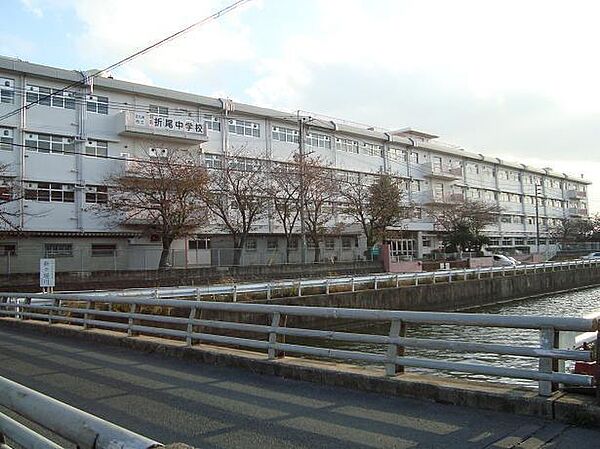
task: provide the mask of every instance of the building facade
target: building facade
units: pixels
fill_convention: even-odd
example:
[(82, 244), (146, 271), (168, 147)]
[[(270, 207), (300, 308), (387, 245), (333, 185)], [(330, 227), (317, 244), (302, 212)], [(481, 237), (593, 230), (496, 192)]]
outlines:
[[(461, 201), (465, 198), (495, 203), (504, 209), (497, 224), (486, 228), (491, 250), (528, 252), (535, 248), (536, 227), (535, 210), (538, 201), (542, 251), (553, 245), (548, 231), (565, 218), (588, 216), (587, 181), (548, 169), (538, 169), (474, 153), (437, 141), (437, 136), (409, 129), (389, 131), (310, 114), (290, 113), (102, 77), (89, 81), (89, 73), (66, 70), (0, 57), (0, 162), (6, 165), (7, 174), (23, 184), (24, 198), (11, 204), (20, 233), (5, 231), (0, 244), (0, 270), (7, 272), (30, 271), (40, 257), (56, 257), (58, 269), (87, 271), (100, 270), (155, 268), (160, 254), (160, 243), (154, 236), (142, 236), (97, 213), (97, 204), (105, 202), (110, 191), (105, 184), (107, 176), (123, 168), (128, 160), (175, 147), (201, 152), (208, 169), (218, 166), (225, 152), (240, 148), (276, 161), (288, 161), (299, 147), (299, 121), (306, 125), (305, 149), (358, 182), (369, 175), (384, 172), (405, 179), (410, 200), (421, 206), (437, 202)], [(180, 266), (226, 264), (231, 258), (231, 239), (215, 228), (199, 230), (197, 236), (174, 244), (172, 265)], [(282, 231), (276, 220), (271, 216), (257, 225), (243, 252), (243, 263), (279, 263), (285, 247)], [(403, 227), (402, 238), (397, 241), (398, 252), (409, 257), (425, 257), (439, 246), (441, 238), (427, 214), (418, 214)], [(323, 259), (354, 260), (365, 257), (364, 239), (357, 224), (348, 224), (341, 232), (326, 239), (322, 249)]]

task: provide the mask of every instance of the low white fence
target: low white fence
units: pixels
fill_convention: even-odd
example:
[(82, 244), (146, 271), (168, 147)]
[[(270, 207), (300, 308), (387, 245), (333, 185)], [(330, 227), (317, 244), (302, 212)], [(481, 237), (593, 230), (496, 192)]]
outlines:
[[(22, 293), (2, 293), (0, 297), (0, 317), (21, 320), (36, 320), (48, 323), (66, 323), (86, 329), (93, 327), (122, 331), (129, 336), (146, 335), (184, 340), (189, 347), (198, 342), (219, 345), (231, 345), (265, 352), (270, 360), (287, 353), (350, 361), (359, 361), (384, 365), (387, 376), (393, 376), (409, 367), (456, 371), (475, 374), (533, 380), (538, 382), (540, 395), (550, 395), (559, 383), (570, 385), (594, 386), (594, 377), (561, 372), (558, 361), (590, 361), (595, 358), (591, 351), (560, 349), (558, 345), (560, 331), (581, 332), (598, 332), (597, 318), (577, 318), (534, 316), (509, 316), (484, 314), (396, 311), (274, 305), (117, 296), (91, 297), (84, 300), (73, 295), (37, 295), (38, 299), (50, 301), (51, 305), (32, 303), (29, 296), (25, 302), (17, 302), (13, 298), (24, 297)], [(526, 346), (406, 337), (407, 326), (423, 324), (530, 329), (539, 330), (539, 346)], [(538, 358), (538, 369), (528, 369), (406, 356), (405, 348), (419, 348), (470, 353), (478, 352)], [(308, 317), (332, 320), (347, 319), (375, 323), (390, 322), (389, 333), (382, 335), (332, 331), (327, 329), (287, 327), (285, 316)], [(328, 341), (339, 341), (383, 345), (384, 353), (334, 349), (318, 345), (284, 343), (286, 335)], [(267, 315), (270, 325), (253, 324), (246, 322), (202, 319), (201, 311)], [(235, 331), (243, 337), (202, 332), (202, 328)], [(158, 313), (156, 306), (165, 307), (176, 313), (166, 314)]]
[(235, 303), (239, 295), (247, 293), (264, 294), (267, 300), (274, 295), (301, 296), (306, 289), (320, 288), (323, 293), (329, 294), (333, 287), (342, 287), (349, 291), (353, 291), (368, 289), (378, 289), (383, 285), (395, 287), (408, 283), (416, 285), (424, 283), (452, 282), (473, 279), (492, 278), (496, 276), (525, 275), (533, 273), (596, 267), (600, 266), (600, 260), (574, 260), (576, 261), (550, 262), (518, 265), (514, 267), (498, 267), (446, 270), (440, 270), (432, 272), (404, 273), (382, 273), (367, 275), (333, 277), (317, 279), (305, 279), (274, 281), (270, 282), (225, 284), (197, 287), (182, 287), (129, 289), (117, 291), (74, 292), (79, 298), (90, 299), (110, 296), (121, 297), (142, 297), (151, 296), (155, 298), (195, 298), (200, 299), (208, 296), (223, 295), (230, 295)]
[[(81, 449), (146, 449), (163, 446), (162, 444), (106, 421), (0, 376), (0, 405), (24, 418), (37, 424), (75, 445)], [(4, 449), (10, 449), (9, 442), (20, 448), (31, 449), (63, 449), (60, 445), (43, 436), (3, 413), (0, 413), (0, 447)]]

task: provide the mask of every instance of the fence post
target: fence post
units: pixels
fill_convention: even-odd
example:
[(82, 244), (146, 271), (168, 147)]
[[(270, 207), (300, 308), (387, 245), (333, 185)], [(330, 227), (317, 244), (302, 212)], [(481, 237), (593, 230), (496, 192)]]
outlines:
[(238, 288), (237, 284), (234, 284), (233, 289), (233, 293), (232, 298), (233, 302), (237, 302), (237, 288)]
[(327, 279), (325, 285), (325, 293), (328, 295), (330, 292), (330, 281), (331, 280)]
[(197, 310), (195, 306), (191, 306), (189, 315), (188, 319), (187, 330), (186, 342), (186, 346), (191, 347), (193, 343), (192, 337), (193, 329), (193, 322), (195, 318)]
[[(49, 325), (52, 324), (52, 318), (54, 314), (54, 309), (51, 309), (49, 312), (48, 317), (48, 323)], [(53, 308), (55, 307), (59, 307), (60, 305), (60, 300), (58, 299), (53, 299), (52, 306)]]
[(277, 352), (275, 346), (277, 342), (277, 329), (279, 326), (281, 316), (279, 312), (274, 312), (272, 316), (271, 325), (269, 332), (268, 341), (269, 346), (268, 347), (268, 360), (274, 360), (277, 356)]
[[(90, 328), (89, 319), (93, 319), (94, 315), (89, 313), (90, 312), (85, 312), (84, 314), (84, 318), (83, 329), (86, 330)], [(86, 303), (86, 309), (90, 309), (95, 308), (95, 302), (93, 301), (89, 301), (89, 299)]]
[[(397, 342), (388, 343), (385, 367), (386, 376), (392, 377), (399, 373), (404, 373), (404, 366), (397, 366), (396, 360), (398, 356), (404, 356), (404, 346), (399, 346)], [(405, 336), (406, 327), (401, 320), (393, 320), (390, 325), (389, 338), (392, 339), (396, 339), (401, 336)]]
[(414, 285), (417, 286), (419, 285), (418, 277), (418, 273), (415, 273), (414, 278)]
[(465, 267), (463, 270), (463, 281), (467, 281), (468, 277), (467, 269)]
[(301, 297), (302, 295), (302, 280), (299, 280), (298, 283), (298, 296)]
[(478, 267), (477, 270), (477, 279), (481, 279), (481, 267)]
[(400, 287), (399, 286), (399, 274), (397, 273), (395, 277), (396, 284), (396, 288)]
[(493, 268), (495, 267), (490, 267), (490, 274), (489, 276), (491, 280), (494, 276), (494, 272)]
[(133, 303), (130, 306), (129, 316), (128, 319), (127, 336), (130, 337), (134, 336), (133, 329), (134, 322), (134, 318), (133, 316), (136, 312), (136, 308), (137, 304)]
[(351, 291), (354, 292), (355, 292), (355, 280), (354, 276), (352, 276), (351, 281)]
[[(542, 328), (540, 331), (540, 347), (543, 349), (553, 349), (555, 346), (555, 330), (552, 328)], [(538, 391), (540, 396), (550, 396), (555, 388), (556, 387), (551, 381), (538, 381)], [(554, 366), (553, 359), (546, 357), (540, 357), (539, 362), (539, 371), (545, 373), (552, 373)]]
[(452, 272), (449, 272), (448, 275), (448, 283), (452, 283)]
[(435, 284), (436, 282), (436, 274), (434, 271), (432, 274), (432, 284)]
[(272, 289), (270, 281), (267, 285), (267, 295), (266, 299), (269, 300), (271, 299)]
[(376, 275), (374, 278), (374, 290), (377, 290), (378, 288), (378, 278)]

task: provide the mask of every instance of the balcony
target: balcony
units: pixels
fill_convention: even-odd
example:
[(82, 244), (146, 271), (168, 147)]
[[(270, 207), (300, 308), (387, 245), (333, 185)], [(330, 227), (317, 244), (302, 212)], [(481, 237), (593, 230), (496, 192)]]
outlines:
[(583, 208), (569, 208), (567, 213), (571, 216), (576, 217), (587, 217), (588, 215), (588, 210)]
[(199, 144), (208, 141), (206, 130), (204, 123), (196, 121), (190, 118), (165, 116), (143, 112), (124, 111), (117, 115), (117, 120), (118, 134), (128, 136), (139, 137), (168, 139), (174, 142), (192, 144)]
[(586, 197), (586, 192), (577, 190), (569, 190), (567, 193), (567, 197), (570, 199), (585, 199)]
[(421, 171), (424, 177), (428, 177), (446, 180), (457, 180), (462, 178), (463, 174), (462, 167), (452, 167), (444, 165), (440, 166), (439, 165), (435, 165), (431, 162), (427, 162), (419, 165)]
[(455, 204), (464, 202), (465, 198), (464, 194), (460, 193), (453, 193), (442, 195), (437, 195), (430, 191), (426, 196), (422, 198), (423, 204), (427, 205), (442, 204)]

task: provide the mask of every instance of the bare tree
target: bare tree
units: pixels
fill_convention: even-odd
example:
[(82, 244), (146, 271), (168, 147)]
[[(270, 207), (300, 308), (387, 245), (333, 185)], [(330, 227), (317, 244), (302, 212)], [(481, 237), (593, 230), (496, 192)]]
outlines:
[(471, 250), (480, 251), (482, 245), (486, 243), (487, 238), (480, 233), (486, 226), (497, 223), (499, 215), (503, 210), (500, 206), (479, 201), (463, 200), (464, 201), (437, 203), (430, 205), (426, 208), (429, 215), (433, 217), (437, 228), (445, 232), (444, 240), (447, 246), (452, 246), (460, 253), (465, 250)]
[(585, 219), (573, 218), (569, 218), (561, 220), (560, 224), (550, 229), (550, 235), (555, 238), (561, 243), (569, 243), (586, 241), (591, 239), (596, 232), (598, 224), (598, 217), (590, 217)]
[(258, 221), (265, 216), (269, 204), (265, 199), (267, 173), (260, 159), (248, 157), (242, 149), (233, 155), (224, 157), (222, 165), (219, 169), (213, 170), (210, 176), (210, 189), (205, 197), (205, 201), (209, 209), (217, 219), (220, 226), (232, 236), (234, 245), (234, 264), (239, 266), (241, 259), (241, 252), (251, 231), (255, 228)]
[(18, 231), (21, 227), (21, 216), (22, 212), (17, 203), (24, 198), (24, 190), (21, 183), (17, 181), (12, 172), (10, 164), (0, 163), (0, 230), (5, 230)]
[(105, 180), (109, 193), (107, 202), (99, 208), (99, 213), (115, 218), (120, 225), (136, 229), (147, 235), (160, 235), (162, 242), (162, 250), (158, 269), (167, 268), (170, 249), (173, 241), (188, 235), (207, 222), (207, 212), (203, 202), (208, 186), (208, 178), (207, 173), (197, 152), (193, 150), (187, 151), (169, 148), (147, 150), (144, 158), (128, 162), (127, 166), (121, 171), (112, 174)]
[(273, 163), (271, 166), (269, 179), (266, 185), (266, 195), (271, 198), (274, 210), (283, 229), (286, 241), (286, 252), (285, 259), (288, 264), (290, 260), (290, 252), (291, 244), (295, 228), (299, 220), (301, 213), (301, 188), (300, 173), (296, 164), (289, 163), (277, 164)]
[(362, 227), (367, 243), (367, 247), (371, 248), (379, 240), (384, 240), (387, 227), (402, 225), (402, 221), (412, 216), (414, 208), (407, 200), (407, 196), (402, 181), (388, 174), (376, 175), (375, 181), (369, 184), (364, 179), (341, 181), (340, 197), (344, 203), (343, 212), (357, 221)]
[(303, 179), (301, 197), (304, 202), (305, 215), (304, 220), (308, 237), (315, 247), (314, 256), (314, 262), (318, 262), (320, 258), (320, 244), (326, 235), (340, 230), (338, 226), (327, 226), (332, 218), (332, 206), (339, 200), (339, 183), (336, 178), (334, 170), (325, 165), (319, 157), (306, 156), (297, 159), (297, 167)]

